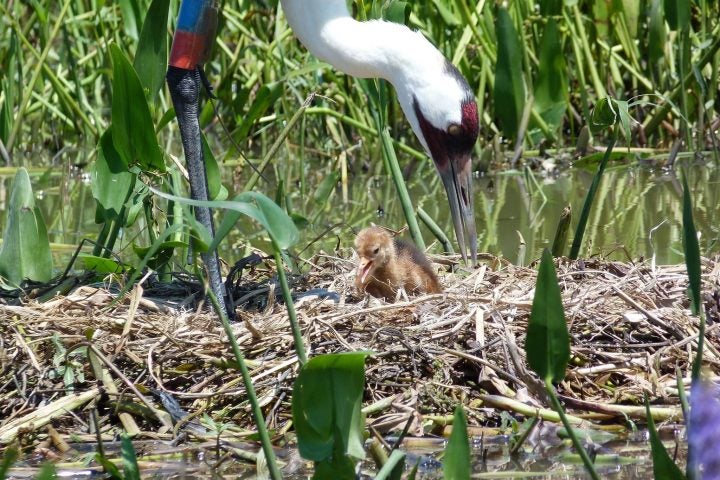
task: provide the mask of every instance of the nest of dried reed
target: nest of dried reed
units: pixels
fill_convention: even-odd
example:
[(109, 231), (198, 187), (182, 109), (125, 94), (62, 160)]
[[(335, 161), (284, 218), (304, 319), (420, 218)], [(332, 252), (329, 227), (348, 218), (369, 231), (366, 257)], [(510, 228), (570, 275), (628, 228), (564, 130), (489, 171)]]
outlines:
[[(202, 308), (187, 309), (188, 289), (164, 289), (144, 283), (116, 304), (113, 292), (101, 286), (81, 286), (69, 295), (41, 304), (0, 305), (0, 443), (44, 438), (46, 426), (80, 440), (94, 428), (111, 437), (121, 427), (140, 437), (170, 437), (192, 425), (201, 413), (235, 426), (230, 431), (252, 433), (254, 425), (241, 380), (217, 317)], [(353, 288), (353, 260), (320, 254), (307, 262), (308, 272), (293, 279), (298, 298), (296, 308), (309, 355), (356, 350), (376, 352), (367, 362), (364, 406), (368, 424), (380, 433), (409, 429), (410, 434), (421, 435), (443, 425), (457, 403), (464, 404), (474, 433), (499, 426), (502, 410), (519, 417), (537, 415), (552, 419), (539, 382), (527, 368), (524, 356), (525, 334), (534, 291), (537, 270), (505, 264), (491, 256), (473, 271), (440, 274), (445, 293), (400, 299), (395, 304), (362, 298)], [(574, 263), (560, 258), (557, 265), (574, 358), (558, 390), (575, 423), (593, 422), (593, 426), (622, 426), (630, 418), (644, 418), (643, 392), (649, 393), (657, 420), (681, 421), (676, 376), (680, 371), (688, 386), (690, 365), (697, 347), (698, 319), (689, 314), (685, 266), (652, 266), (592, 259)], [(246, 359), (269, 426), (278, 436), (291, 429), (290, 399), (298, 365), (285, 307), (276, 300), (272, 260), (266, 260), (244, 274), (243, 304), (253, 309), (239, 308), (235, 332)], [(704, 258), (702, 279), (708, 323), (704, 364), (716, 375), (720, 372), (718, 325), (720, 263)], [(176, 399), (175, 407), (187, 411), (194, 420), (171, 427), (155, 418), (163, 397)], [(86, 348), (90, 344), (103, 355), (98, 368), (91, 369)], [(87, 424), (90, 410), (96, 410), (98, 425)], [(146, 386), (145, 406), (134, 386)], [(81, 343), (85, 349), (68, 350)]]

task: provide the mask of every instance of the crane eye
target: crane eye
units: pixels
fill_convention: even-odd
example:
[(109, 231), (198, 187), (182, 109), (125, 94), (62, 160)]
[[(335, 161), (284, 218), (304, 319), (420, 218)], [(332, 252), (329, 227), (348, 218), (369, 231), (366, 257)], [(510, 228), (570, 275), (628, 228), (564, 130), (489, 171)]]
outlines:
[(379, 252), (380, 248), (378, 247), (376, 247), (375, 249), (374, 247), (373, 254), (377, 255)]
[(457, 124), (451, 124), (447, 129), (447, 133), (452, 136), (456, 137), (460, 136), (462, 132), (462, 128), (461, 125)]

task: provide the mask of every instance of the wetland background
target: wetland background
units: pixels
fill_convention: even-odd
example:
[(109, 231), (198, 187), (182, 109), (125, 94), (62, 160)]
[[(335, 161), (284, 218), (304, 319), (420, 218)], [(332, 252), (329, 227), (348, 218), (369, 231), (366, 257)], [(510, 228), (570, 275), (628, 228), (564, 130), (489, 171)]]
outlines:
[[(591, 262), (622, 261), (650, 260), (659, 264), (683, 264), (681, 170), (687, 173), (702, 255), (711, 258), (717, 254), (718, 170), (720, 7), (717, 2), (654, 0), (517, 1), (505, 6), (483, 1), (443, 0), (415, 2), (350, 1), (356, 18), (387, 18), (420, 30), (460, 69), (477, 95), (482, 133), (474, 151), (475, 207), (480, 249), (520, 266), (533, 262), (552, 241), (563, 207), (579, 212), (604, 148), (619, 138), (590, 215), (580, 256)], [(54, 256), (53, 273), (60, 273), (82, 238), (107, 240), (106, 225), (119, 221), (97, 205), (97, 199), (109, 196), (97, 188), (98, 165), (107, 160), (102, 144), (121, 105), (131, 109), (146, 101), (148, 122), (133, 125), (132, 138), (149, 139), (159, 147), (159, 164), (141, 154), (125, 162), (121, 174), (134, 175), (131, 193), (118, 204), (129, 211), (107, 256), (132, 269), (163, 233), (175, 228), (173, 240), (156, 260), (162, 273), (194, 274), (187, 262), (188, 246), (201, 235), (180, 207), (150, 193), (147, 186), (187, 196), (179, 137), (163, 80), (167, 50), (179, 4), (176, 0), (64, 0), (60, 2), (10, 0), (0, 5), (0, 154), (4, 162), (0, 209), (7, 209), (10, 178), (20, 166), (30, 169), (34, 196), (47, 226)], [(347, 264), (309, 265), (319, 251), (347, 258), (355, 231), (374, 221), (399, 230), (405, 222), (388, 170), (380, 132), (388, 128), (415, 206), (440, 225), (454, 244), (443, 192), (433, 166), (421, 150), (387, 84), (350, 78), (315, 60), (293, 37), (276, 2), (226, 1), (222, 3), (219, 32), (206, 72), (218, 99), (203, 99), (201, 121), (217, 170), (213, 180), (218, 199), (251, 190), (263, 192), (289, 214), (300, 231), (300, 243), (288, 250), (303, 276), (303, 288), (332, 287), (352, 298)], [(581, 384), (567, 384), (565, 393), (612, 402), (641, 403), (637, 377), (649, 382), (674, 407), (678, 402), (672, 377), (679, 367), (689, 371), (689, 353), (672, 343), (696, 335), (694, 319), (687, 316), (686, 277), (675, 268), (657, 271), (669, 296), (663, 304), (672, 305), (668, 331), (643, 323), (628, 334), (623, 325), (594, 323), (594, 319), (623, 318), (627, 304), (597, 305), (573, 346), (584, 362), (573, 370), (609, 363), (621, 338), (627, 361), (634, 358), (636, 343), (652, 345), (657, 364), (615, 371)], [(451, 317), (465, 306), (470, 286), (448, 276), (448, 288), (461, 297), (419, 308), (419, 317), (364, 314), (367, 325), (358, 329), (344, 314), (311, 313), (315, 321), (338, 320), (339, 344), (327, 340), (327, 332), (313, 331), (311, 340), (331, 352), (347, 348), (346, 337), (358, 348), (391, 348), (375, 344), (375, 333), (392, 321), (414, 331), (421, 327), (449, 343), (434, 351), (432, 364), (448, 386), (443, 395), (474, 391), (455, 383), (478, 365), (457, 361), (454, 340), (476, 341), (475, 332), (456, 332), (471, 316)], [(511, 293), (507, 304), (488, 315), (487, 329), (507, 343), (525, 334), (535, 270), (491, 274), (483, 287)], [(258, 319), (266, 332), (279, 332), (267, 345), (245, 336), (248, 355), (288, 377), (297, 359), (265, 356), (268, 350), (293, 355), (279, 328), (285, 310)], [(254, 249), (271, 252), (267, 235), (254, 223), (242, 219), (218, 249), (230, 265)], [(90, 319), (78, 313), (53, 319), (54, 334), (76, 341), (101, 324), (112, 332), (113, 315)], [(592, 125), (594, 105), (611, 95), (634, 119), (620, 126)], [(118, 90), (119, 55), (132, 65), (143, 88), (135, 98)], [(272, 426), (288, 429), (286, 397), (267, 396), (275, 402), (268, 413)], [(449, 406), (423, 393), (411, 407), (438, 414), (437, 431)], [(224, 338), (221, 333), (193, 325), (180, 353), (194, 352), (196, 338)], [(576, 284), (603, 299), (616, 274), (606, 272), (592, 284)], [(50, 366), (54, 357), (44, 328), (29, 333)], [(497, 342), (488, 346), (488, 354), (500, 371), (514, 370)], [(655, 287), (629, 274), (622, 286), (628, 294)], [(245, 406), (220, 396), (214, 407), (236, 413)], [(72, 312), (80, 302), (70, 297), (45, 308)], [(148, 316), (132, 333), (138, 337), (162, 320)], [(178, 367), (170, 377), (198, 359), (167, 354)], [(388, 395), (383, 370), (377, 367), (377, 397)], [(443, 251), (424, 226), (422, 232), (431, 254)], [(192, 381), (208, 377), (216, 365), (200, 364)], [(146, 344), (137, 343), (130, 359), (150, 358)], [(712, 265), (705, 265), (705, 289), (715, 289)], [(11, 310), (31, 327), (37, 312)], [(498, 419), (477, 408), (475, 419), (498, 425)], [(425, 314), (445, 319), (438, 324), (413, 324)], [(228, 355), (219, 339), (209, 355), (221, 358)], [(128, 362), (128, 371), (142, 376), (146, 365)], [(416, 366), (401, 352), (395, 362), (409, 369)], [(483, 388), (501, 389), (497, 381), (484, 378)], [(413, 354), (427, 343), (423, 337), (414, 338)], [(246, 411), (235, 419), (253, 429)], [(42, 378), (48, 392), (62, 384)], [(218, 373), (214, 387), (221, 389), (227, 377)], [(505, 318), (517, 320), (511, 333), (503, 323)], [(479, 306), (488, 300), (471, 290)], [(116, 346), (117, 335), (101, 340)], [(165, 379), (182, 385), (186, 377)], [(572, 265), (564, 273), (573, 279)]]

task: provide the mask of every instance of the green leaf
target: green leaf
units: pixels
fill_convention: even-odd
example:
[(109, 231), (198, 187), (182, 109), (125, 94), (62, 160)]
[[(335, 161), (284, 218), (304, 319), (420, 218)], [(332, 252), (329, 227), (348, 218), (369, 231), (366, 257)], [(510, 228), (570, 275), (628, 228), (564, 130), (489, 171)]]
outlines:
[(56, 480), (57, 476), (55, 465), (49, 462), (43, 464), (38, 474), (35, 478), (35, 480)]
[(665, 56), (665, 52), (664, 48), (666, 43), (666, 29), (663, 8), (663, 0), (652, 0), (650, 8), (650, 15), (648, 29), (648, 54), (651, 65), (655, 65)]
[(52, 276), (52, 259), (46, 226), (39, 208), (35, 204), (35, 200), (29, 176), (27, 170), (21, 167), (17, 172), (14, 179), (8, 204), (2, 248), (0, 252), (0, 275), (13, 285), (18, 285), (25, 279), (41, 282), (47, 282)]
[(411, 10), (411, 6), (408, 2), (396, 0), (393, 0), (387, 7), (384, 12), (383, 16), (385, 20), (396, 23), (402, 24), (406, 24)]
[(121, 448), (123, 464), (123, 472), (124, 480), (140, 480), (141, 478), (137, 461), (137, 456), (131, 441), (127, 434), (121, 434)]
[(0, 479), (4, 479), (8, 478), (8, 472), (17, 459), (18, 457), (18, 449), (12, 445), (6, 448), (0, 461)]
[(652, 455), (654, 480), (679, 480), (685, 478), (681, 471), (672, 460), (663, 446), (655, 427), (654, 420), (651, 414), (649, 402), (646, 393), (644, 396), (650, 441)]
[(691, 308), (693, 315), (698, 315), (701, 307), (701, 265), (699, 247), (697, 236), (697, 232), (694, 223), (692, 209), (692, 201), (690, 195), (690, 191), (687, 184), (687, 179), (685, 174), (682, 175), (683, 195), (683, 245), (688, 276), (689, 284), (689, 292)]
[(113, 65), (112, 126), (112, 138), (116, 149), (128, 165), (139, 164), (143, 170), (165, 171), (164, 158), (158, 144), (150, 112), (141, 83), (134, 69), (125, 56), (116, 45), (112, 43), (110, 50)]
[(153, 100), (165, 82), (165, 76), (167, 68), (168, 42), (167, 26), (168, 20), (169, 0), (153, 0), (150, 5), (144, 21), (133, 65), (143, 86), (146, 90), (148, 99)]
[[(158, 246), (155, 246), (153, 255), (147, 259), (147, 264), (151, 269), (156, 270), (169, 262), (172, 258), (175, 248), (187, 248), (188, 246), (185, 242), (177, 241), (173, 241), (161, 242)], [(142, 247), (133, 243), (132, 247), (137, 256), (141, 259), (145, 259), (152, 247)], [(206, 237), (206, 246), (208, 240)]]
[(85, 269), (103, 275), (119, 273), (123, 273), (126, 269), (125, 267), (114, 260), (88, 254), (80, 253), (77, 257), (82, 260)]
[(280, 81), (263, 85), (258, 91), (252, 104), (247, 112), (243, 116), (242, 121), (237, 129), (233, 134), (233, 137), (236, 142), (240, 142), (246, 138), (251, 128), (255, 123), (267, 110), (272, 105), (273, 105), (283, 92), (283, 85)]
[(532, 308), (526, 338), (525, 348), (528, 364), (539, 377), (557, 382), (563, 380), (570, 355), (569, 336), (565, 319), (561, 296), (552, 256), (548, 250), (544, 249), (541, 260)]
[(507, 137), (516, 138), (524, 109), (525, 97), (525, 87), (523, 82), (522, 61), (522, 51), (519, 39), (511, 18), (506, 8), (499, 7), (496, 23), (497, 51), (497, 61), (495, 73), (495, 83), (494, 92), (495, 112), (500, 122), (503, 132)]
[(95, 461), (103, 467), (103, 471), (110, 476), (113, 480), (124, 480), (119, 470), (116, 465), (109, 460), (109, 459), (99, 452), (95, 453)]
[(470, 449), (467, 428), (467, 420), (462, 406), (458, 405), (455, 410), (452, 431), (445, 452), (443, 460), (443, 468), (444, 478), (450, 480), (470, 480), (471, 466)]
[(540, 14), (544, 17), (558, 15), (562, 15), (563, 0), (540, 0)]
[(664, 6), (665, 18), (671, 30), (681, 30), (687, 27), (690, 21), (690, 0), (664, 0)]
[(140, 23), (141, 10), (137, 0), (119, 0), (119, 5), (122, 13), (123, 19), (122, 23), (126, 34), (134, 40), (138, 40), (138, 26)]
[(100, 223), (119, 219), (121, 210), (133, 192), (136, 176), (128, 170), (128, 166), (117, 151), (114, 145), (111, 131), (108, 128), (102, 136), (98, 145), (98, 155), (91, 171), (91, 187), (93, 196), (96, 201), (95, 223)]
[(314, 193), (313, 198), (315, 204), (320, 207), (324, 207), (327, 203), (331, 195), (334, 191), (341, 174), (336, 171), (331, 171), (322, 181)]
[(619, 114), (615, 100), (609, 97), (605, 97), (597, 101), (591, 115), (590, 128), (593, 133), (597, 133), (601, 132), (609, 127), (614, 126), (619, 120), (618, 116)]
[(259, 223), (275, 241), (281, 249), (286, 249), (295, 244), (299, 239), (299, 233), (292, 220), (286, 213), (269, 198), (259, 192), (246, 192), (239, 195), (230, 201), (200, 201), (168, 194), (150, 187), (153, 193), (167, 199), (188, 205), (223, 209), (230, 210), (223, 217), (223, 221), (217, 230), (214, 241), (208, 246), (213, 251), (222, 239), (234, 226), (241, 214), (247, 215)]
[(568, 87), (567, 72), (565, 61), (565, 55), (562, 48), (558, 26), (555, 18), (550, 18), (545, 28), (542, 40), (534, 95), (536, 108), (543, 118), (553, 129), (557, 129), (562, 123), (566, 108)]
[(203, 156), (205, 164), (209, 198), (212, 200), (225, 200), (228, 194), (227, 189), (222, 185), (221, 172), (217, 160), (208, 144), (205, 136), (201, 134), (203, 152)]
[(363, 447), (363, 422), (361, 407), (365, 381), (364, 368), (365, 359), (371, 352), (348, 352), (336, 354), (320, 355), (308, 361), (301, 369), (293, 387), (292, 406), (293, 422), (296, 430), (299, 452), (303, 458), (317, 462), (327, 462), (341, 466), (346, 465), (348, 461), (361, 460), (365, 454)]

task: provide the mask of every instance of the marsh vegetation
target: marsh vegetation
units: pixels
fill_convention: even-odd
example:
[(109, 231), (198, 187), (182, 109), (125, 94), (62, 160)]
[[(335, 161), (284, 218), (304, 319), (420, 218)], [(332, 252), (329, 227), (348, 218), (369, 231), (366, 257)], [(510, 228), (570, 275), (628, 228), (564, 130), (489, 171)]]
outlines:
[[(314, 58), (295, 40), (277, 1), (221, 1), (219, 32), (205, 70), (216, 99), (203, 98), (201, 118), (210, 189), (220, 233), (214, 240), (192, 214), (174, 110), (164, 84), (167, 52), (179, 6), (177, 0), (37, 0), (0, 3), (0, 202), (2, 222), (0, 333), (0, 444), (16, 446), (22, 454), (62, 455), (64, 441), (97, 442), (96, 468), (113, 472), (101, 446), (122, 430), (137, 438), (173, 439), (178, 432), (215, 443), (218, 472), (223, 456), (253, 461), (276, 476), (274, 461), (257, 454), (254, 446), (229, 442), (257, 440), (257, 425), (265, 445), (299, 441), (301, 454), (318, 472), (354, 470), (365, 440), (362, 424), (337, 419), (325, 426), (327, 411), (343, 411), (352, 421), (366, 415), (372, 464), (365, 462), (364, 471), (399, 479), (401, 465), (424, 460), (420, 475), (465, 478), (467, 436), (507, 435), (514, 447), (495, 470), (534, 469), (542, 441), (558, 437), (533, 423), (559, 424), (560, 398), (592, 455), (654, 418), (666, 432), (689, 418), (685, 391), (698, 384), (701, 366), (717, 381), (718, 330), (703, 321), (719, 319), (718, 206), (720, 4), (706, 0), (512, 1), (509, 5), (461, 0), (349, 2), (357, 19), (385, 18), (421, 31), (466, 76), (479, 104), (480, 138), (472, 152), (480, 266), (474, 269), (459, 260), (441, 183), (386, 82), (351, 78)], [(412, 211), (431, 260), (436, 261), (445, 293), (368, 304), (354, 289), (354, 234), (374, 221), (400, 231), (408, 221), (407, 201), (396, 194), (397, 183), (407, 183)], [(241, 322), (223, 328), (204, 306), (204, 273), (198, 252), (219, 251)], [(403, 456), (386, 440), (448, 434), (447, 424), (459, 426), (441, 467), (428, 457)], [(347, 375), (348, 406), (317, 392), (336, 391), (332, 375)], [(675, 471), (653, 437), (654, 473)], [(305, 470), (293, 453), (280, 459), (287, 475)], [(613, 457), (603, 475), (637, 455)], [(492, 466), (482, 454), (474, 468)], [(581, 458), (554, 457), (564, 466)], [(528, 337), (544, 339), (534, 351)], [(402, 172), (387, 166), (397, 156)], [(134, 459), (126, 441), (120, 453)], [(226, 343), (237, 335), (238, 352)], [(124, 477), (133, 478), (132, 460)]]

